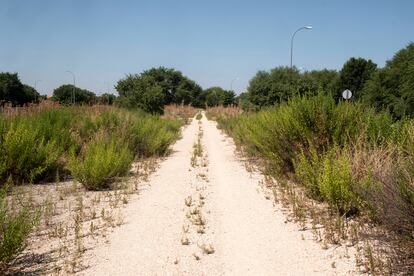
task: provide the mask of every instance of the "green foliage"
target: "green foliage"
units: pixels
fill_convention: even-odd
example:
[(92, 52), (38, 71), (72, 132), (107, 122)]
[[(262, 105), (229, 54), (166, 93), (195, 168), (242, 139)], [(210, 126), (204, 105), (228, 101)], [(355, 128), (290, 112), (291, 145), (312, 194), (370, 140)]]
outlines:
[(227, 106), (235, 104), (235, 95), (233, 91), (229, 91), (225, 90), (220, 87), (213, 87), (206, 89), (203, 93), (205, 98), (205, 102), (206, 106), (211, 107), (222, 105), (223, 106)]
[(29, 102), (38, 102), (40, 96), (38, 92), (34, 88), (24, 84), (22, 84), (17, 74), (7, 73), (0, 73), (0, 105), (4, 105), (6, 102), (10, 102), (14, 106), (18, 105), (22, 105)]
[[(125, 145), (132, 156), (147, 157), (157, 155), (163, 155), (168, 152), (168, 147), (178, 138), (181, 124), (178, 120), (169, 120), (147, 114), (143, 112), (132, 112), (117, 108), (64, 107), (56, 109), (51, 109), (29, 115), (31, 116), (22, 115), (11, 117), (0, 116), (0, 185), (11, 175), (17, 182), (36, 182), (48, 179), (57, 168), (62, 171), (66, 171), (68, 156), (81, 155), (80, 160), (83, 160), (83, 156), (86, 146), (97, 137), (117, 137), (120, 144)], [(95, 158), (99, 157), (98, 153), (92, 151), (91, 155)]]
[(255, 109), (255, 107), (262, 107), (269, 106), (289, 100), (292, 97), (300, 95), (305, 95), (310, 96), (320, 94), (321, 91), (326, 91), (327, 93), (334, 90), (338, 77), (338, 73), (332, 70), (308, 71), (301, 74), (296, 68), (280, 67), (276, 67), (269, 72), (263, 71), (259, 71), (249, 84), (247, 96), (244, 100), (243, 105), (248, 107), (248, 110)]
[(361, 132), (365, 132), (365, 139), (371, 143), (379, 143), (392, 133), (391, 123), (393, 118), (387, 114), (376, 114), (372, 109), (368, 109), (360, 104), (341, 103), (337, 105), (331, 96), (319, 95), (312, 97), (294, 98), (273, 108), (263, 110), (255, 114), (244, 115), (231, 119), (221, 119), (220, 123), (231, 132), (243, 144), (247, 144), (250, 151), (262, 154), (271, 160), (273, 165), (279, 173), (283, 174), (293, 171), (293, 161), (297, 153), (303, 150), (307, 155), (311, 146), (319, 153), (331, 145), (336, 144), (343, 145), (356, 140)]
[(276, 67), (269, 72), (263, 71), (259, 71), (254, 78), (250, 81), (248, 89), (250, 103), (260, 107), (272, 105), (287, 100), (292, 96), (298, 93), (298, 87), (300, 75), (298, 70), (296, 68), (280, 67)]
[(0, 273), (5, 271), (9, 263), (24, 249), (26, 241), (33, 228), (38, 222), (40, 212), (36, 211), (34, 212), (28, 207), (22, 207), (18, 210), (10, 208), (7, 198), (7, 186), (0, 188)]
[(120, 96), (117, 103), (121, 106), (129, 108), (137, 108), (150, 113), (162, 113), (165, 100), (165, 96), (163, 92), (161, 87), (155, 84), (151, 83), (150, 78), (144, 76), (134, 75), (129, 75), (124, 79), (120, 80), (117, 85), (116, 88)]
[(408, 116), (412, 117), (414, 113), (414, 43), (410, 43), (407, 47), (397, 52), (391, 60), (387, 61), (386, 66), (382, 69), (378, 70), (366, 84), (363, 91), (363, 101), (367, 104), (373, 106), (379, 110), (387, 109), (397, 118)]
[(319, 94), (322, 91), (329, 93), (335, 89), (337, 81), (339, 76), (337, 71), (324, 69), (325, 70), (319, 70), (307, 71), (301, 74), (299, 84), (298, 90), (300, 95), (305, 95), (310, 96)]
[(177, 121), (166, 121), (154, 116), (153, 116), (142, 119), (138, 117), (133, 118), (130, 124), (126, 137), (131, 149), (136, 155), (148, 157), (149, 156), (157, 155), (161, 156), (168, 152), (167, 150), (171, 143), (177, 139), (180, 127), (180, 123)]
[(40, 99), (41, 101), (41, 97), (40, 95), (34, 88), (28, 85), (24, 84), (23, 85), (24, 99), (24, 103), (30, 102), (35, 103), (39, 103)]
[(105, 93), (100, 96), (97, 97), (97, 102), (100, 104), (109, 105), (113, 105), (115, 102), (117, 98), (115, 95), (107, 93)]
[(359, 201), (357, 196), (353, 191), (352, 185), (353, 181), (351, 173), (349, 158), (345, 156), (337, 156), (335, 147), (326, 153), (322, 160), (322, 168), (318, 180), (320, 192), (322, 197), (341, 214), (346, 214), (355, 212), (359, 208), (358, 203)]
[(321, 200), (322, 198), (320, 190), (319, 181), (320, 176), (322, 168), (321, 163), (321, 158), (318, 154), (316, 150), (311, 146), (307, 155), (303, 150), (297, 154), (293, 161), (296, 181), (303, 185), (306, 189), (308, 196), (309, 196), (315, 199)]
[(183, 104), (197, 106), (203, 106), (200, 97), (202, 90), (200, 86), (193, 81), (182, 75), (181, 71), (160, 67), (147, 70), (140, 74), (129, 75), (117, 82), (116, 89), (120, 96), (118, 100), (119, 105), (130, 108), (138, 108), (151, 113), (163, 113), (163, 105), (172, 104)]
[(343, 91), (346, 89), (352, 90), (353, 95), (352, 99), (361, 99), (363, 91), (362, 90), (365, 84), (372, 76), (376, 72), (377, 65), (370, 60), (366, 60), (362, 58), (350, 58), (343, 66), (339, 74), (339, 78), (337, 84), (336, 83), (337, 89), (335, 95), (335, 99), (340, 99)]
[[(359, 207), (359, 191), (354, 188), (350, 170), (351, 158), (347, 151), (348, 147), (363, 144), (369, 147), (384, 146), (395, 139), (395, 134), (400, 132), (402, 126), (393, 123), (392, 117), (387, 113), (376, 113), (373, 109), (367, 108), (359, 103), (348, 103), (344, 102), (336, 103), (332, 96), (326, 95), (319, 95), (311, 97), (293, 97), (288, 101), (272, 108), (264, 109), (257, 113), (246, 114), (236, 117), (225, 117), (219, 118), (219, 124), (241, 144), (248, 153), (265, 158), (271, 171), (278, 176), (283, 178), (292, 176), (305, 187), (309, 196), (318, 200), (324, 200), (328, 202), (337, 210), (343, 213), (355, 212)], [(359, 179), (357, 183), (362, 183), (364, 179)]]
[[(74, 85), (66, 84), (68, 85), (63, 85), (57, 88), (53, 91), (53, 99), (61, 104), (66, 105), (74, 103), (79, 104), (84, 104), (91, 105), (97, 102), (97, 98), (95, 94), (93, 92), (73, 86)], [(72, 97), (75, 96), (75, 98)]]
[(15, 124), (11, 124), (9, 129), (3, 138), (3, 142), (0, 147), (0, 153), (2, 156), (0, 163), (0, 180), (4, 179), (10, 175), (15, 179), (19, 181), (27, 181), (32, 182), (37, 180), (51, 169), (55, 167), (61, 151), (55, 140), (46, 140), (40, 133), (39, 129), (34, 127), (27, 121), (21, 120), (23, 121), (16, 121)]
[(113, 137), (109, 138), (99, 136), (86, 145), (80, 156), (76, 157), (73, 153), (69, 165), (70, 170), (73, 176), (89, 190), (99, 190), (108, 188), (111, 180), (115, 177), (125, 175), (129, 170), (133, 159), (133, 155), (129, 150), (127, 145), (121, 139)]

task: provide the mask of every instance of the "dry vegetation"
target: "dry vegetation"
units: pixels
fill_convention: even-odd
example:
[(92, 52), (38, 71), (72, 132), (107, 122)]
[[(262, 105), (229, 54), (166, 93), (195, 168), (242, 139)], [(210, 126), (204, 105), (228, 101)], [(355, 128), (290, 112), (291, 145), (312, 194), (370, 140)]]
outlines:
[(187, 124), (189, 123), (191, 119), (195, 116), (198, 111), (198, 109), (191, 106), (185, 105), (175, 105), (171, 104), (164, 107), (164, 113), (163, 117), (167, 119), (178, 120), (176, 119), (183, 120)]
[[(378, 114), (357, 104), (343, 104), (337, 105), (328, 97), (317, 96), (313, 98), (293, 99), (286, 103), (265, 111), (237, 116), (227, 116), (233, 111), (221, 113), (217, 110), (210, 110), (209, 118), (217, 118), (220, 127), (233, 137), (243, 155), (260, 168), (268, 175), (262, 186), (267, 187), (266, 199), (272, 198), (289, 212), (289, 219), (298, 223), (302, 229), (312, 231), (316, 240), (320, 241), (323, 246), (345, 244), (356, 248), (357, 265), (364, 271), (373, 274), (409, 274), (414, 265), (413, 208), (412, 160), (413, 130), (411, 121), (393, 122), (389, 115), (385, 113)], [(254, 166), (247, 164), (248, 170), (252, 170)]]
[(164, 119), (139, 112), (134, 112), (107, 106), (81, 107), (62, 107), (51, 105), (40, 105), (11, 110), (0, 116), (0, 252), (0, 273), (68, 274), (79, 271), (87, 266), (82, 259), (84, 252), (105, 238), (111, 229), (123, 223), (121, 207), (128, 203), (138, 191), (140, 182), (146, 179), (155, 166), (155, 158), (167, 154), (169, 146), (178, 138), (181, 124), (177, 119)]

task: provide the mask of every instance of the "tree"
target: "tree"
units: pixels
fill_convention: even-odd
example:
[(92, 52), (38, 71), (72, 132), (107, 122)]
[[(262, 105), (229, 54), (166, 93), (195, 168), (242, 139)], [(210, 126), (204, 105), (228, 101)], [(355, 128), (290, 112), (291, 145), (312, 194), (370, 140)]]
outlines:
[(115, 95), (107, 93), (105, 93), (100, 96), (97, 97), (97, 100), (99, 104), (112, 105), (113, 105), (116, 100), (117, 97)]
[(220, 87), (213, 87), (209, 88), (204, 91), (205, 97), (205, 104), (210, 107), (215, 106), (223, 105), (224, 106), (228, 106), (234, 104), (235, 104), (235, 93), (232, 91), (225, 90)]
[(23, 84), (21, 83), (17, 73), (10, 73), (6, 72), (4, 73), (0, 73), (0, 102), (1, 106), (8, 102), (12, 103), (14, 105), (20, 105), (25, 103), (25, 94), (23, 88)]
[(254, 78), (250, 81), (248, 89), (249, 99), (251, 103), (259, 107), (267, 106), (284, 101), (293, 96), (299, 94), (299, 86), (300, 76), (299, 72), (296, 68), (280, 67), (276, 67), (269, 72), (263, 71), (259, 71)]
[(368, 60), (361, 58), (350, 58), (343, 66), (339, 74), (339, 78), (337, 84), (336, 94), (334, 95), (336, 99), (340, 98), (342, 93), (346, 88), (352, 91), (354, 99), (360, 99), (363, 93), (362, 91), (365, 84), (372, 76), (375, 71), (376, 71), (377, 65), (370, 60)]
[(250, 102), (248, 93), (246, 92), (244, 92), (242, 93), (236, 97), (235, 101), (239, 107), (241, 107), (243, 110), (248, 111), (256, 110), (256, 107)]
[(73, 93), (75, 96), (75, 103), (78, 104), (86, 104), (91, 105), (97, 102), (97, 98), (95, 94), (95, 93), (92, 92), (87, 90), (76, 87), (70, 84), (66, 84), (59, 87), (54, 90), (53, 95), (53, 99), (61, 104), (68, 105), (68, 104), (72, 104), (73, 100)]
[[(202, 95), (202, 88), (197, 84), (185, 76), (179, 71), (162, 67), (157, 68), (152, 68), (139, 74), (128, 75), (119, 81), (116, 87), (119, 94), (118, 104), (130, 107), (138, 107), (148, 112), (162, 113), (164, 105), (171, 104), (184, 104), (199, 107), (203, 106)], [(154, 105), (150, 107), (150, 103)]]
[(27, 102), (39, 103), (40, 99), (41, 101), (41, 97), (40, 95), (36, 90), (36, 89), (28, 85), (24, 84), (23, 83), (24, 101)]
[(162, 113), (165, 99), (165, 95), (161, 86), (157, 85), (152, 82), (150, 77), (146, 76), (134, 75), (128, 75), (126, 78), (119, 81), (116, 86), (116, 90), (118, 91), (119, 95), (117, 102), (120, 105), (129, 108), (137, 108), (147, 112), (154, 113)]
[(333, 70), (322, 69), (324, 70), (315, 70), (304, 72), (301, 76), (299, 84), (299, 94), (304, 95), (316, 95), (320, 93), (332, 94), (335, 90), (335, 86), (338, 80), (339, 76), (338, 71)]
[(164, 104), (191, 104), (195, 101), (202, 91), (201, 87), (191, 80), (185, 76), (179, 71), (171, 68), (160, 67), (158, 68), (152, 68), (143, 72), (140, 76), (147, 79), (152, 85), (156, 85), (160, 87), (164, 96)]
[(406, 47), (397, 52), (391, 60), (387, 61), (385, 67), (379, 70), (373, 75), (372, 79), (368, 80), (363, 90), (363, 102), (379, 109), (389, 109), (392, 114), (397, 118), (400, 118), (404, 116), (414, 116), (414, 43), (411, 43)]

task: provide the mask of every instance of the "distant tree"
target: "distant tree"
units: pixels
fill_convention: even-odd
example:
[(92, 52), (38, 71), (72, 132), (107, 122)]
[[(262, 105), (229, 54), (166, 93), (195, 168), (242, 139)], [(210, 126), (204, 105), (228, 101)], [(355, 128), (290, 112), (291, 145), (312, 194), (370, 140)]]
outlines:
[(153, 83), (150, 77), (146, 76), (134, 75), (129, 75), (124, 79), (117, 82), (116, 89), (120, 95), (117, 100), (117, 104), (128, 108), (137, 108), (150, 113), (162, 113), (164, 105), (165, 99), (165, 95), (162, 87)]
[(366, 82), (372, 77), (374, 72), (376, 71), (377, 65), (370, 60), (368, 60), (361, 58), (350, 58), (343, 66), (339, 74), (339, 78), (337, 84), (337, 93), (334, 95), (337, 100), (341, 97), (341, 93), (346, 89), (352, 90), (353, 95), (353, 99), (360, 99), (362, 96), (362, 90)]
[(117, 97), (115, 95), (107, 93), (105, 93), (97, 97), (97, 100), (99, 104), (112, 105), (113, 105), (116, 100)]
[(75, 98), (75, 104), (84, 104), (91, 105), (97, 102), (97, 98), (95, 94), (95, 93), (92, 92), (87, 90), (76, 87), (70, 84), (66, 84), (59, 87), (54, 90), (53, 95), (53, 99), (61, 104), (68, 105), (68, 104), (72, 104), (73, 94), (74, 92)]
[(370, 80), (368, 80), (363, 89), (363, 102), (379, 109), (389, 109), (392, 114), (397, 118), (408, 116), (414, 117), (414, 43), (410, 43), (409, 45), (396, 53), (392, 59), (387, 62), (384, 68), (377, 71)]
[(333, 94), (335, 91), (335, 86), (338, 80), (339, 76), (338, 72), (334, 70), (329, 70), (325, 69), (323, 70), (314, 70), (305, 72), (301, 75), (299, 85), (299, 94), (304, 95), (315, 95), (319, 93)]
[(234, 104), (235, 104), (235, 93), (232, 91), (225, 90), (220, 87), (213, 87), (209, 88), (204, 91), (205, 97), (205, 104), (210, 107), (215, 106), (223, 105), (224, 106), (228, 106)]
[(248, 93), (246, 92), (244, 92), (242, 93), (236, 97), (235, 101), (238, 106), (244, 110), (248, 111), (252, 111), (257, 109), (256, 106), (255, 106), (250, 102)]
[(202, 91), (201, 87), (191, 80), (185, 76), (179, 71), (171, 68), (160, 67), (158, 68), (152, 68), (143, 72), (140, 77), (144, 78), (152, 84), (150, 85), (155, 85), (161, 88), (162, 92), (164, 95), (164, 104), (192, 104)]
[(23, 89), (25, 102), (28, 102), (39, 103), (40, 99), (41, 101), (41, 97), (40, 95), (36, 90), (36, 89), (28, 85), (24, 84), (23, 85)]
[(197, 84), (193, 81), (186, 78), (184, 78), (180, 83), (176, 89), (172, 89), (174, 90), (173, 94), (172, 103), (189, 105), (190, 104), (197, 107), (201, 107), (203, 103), (201, 102), (200, 101), (199, 97), (202, 92), (202, 88)]
[(116, 87), (119, 94), (118, 104), (130, 107), (138, 107), (148, 112), (157, 113), (162, 113), (164, 105), (171, 104), (184, 104), (199, 107), (203, 106), (204, 102), (202, 96), (202, 88), (197, 84), (185, 76), (179, 71), (162, 67), (149, 69), (140, 74), (128, 75), (119, 81)]
[(0, 100), (1, 106), (8, 102), (12, 103), (14, 105), (20, 105), (25, 103), (25, 95), (23, 89), (23, 85), (20, 81), (17, 73), (11, 73), (5, 72), (7, 73), (0, 73)]
[(280, 67), (276, 67), (269, 72), (263, 71), (259, 71), (254, 78), (250, 81), (248, 89), (249, 99), (252, 104), (259, 107), (271, 105), (287, 100), (289, 97), (300, 94), (299, 88), (300, 76), (299, 72), (296, 68)]

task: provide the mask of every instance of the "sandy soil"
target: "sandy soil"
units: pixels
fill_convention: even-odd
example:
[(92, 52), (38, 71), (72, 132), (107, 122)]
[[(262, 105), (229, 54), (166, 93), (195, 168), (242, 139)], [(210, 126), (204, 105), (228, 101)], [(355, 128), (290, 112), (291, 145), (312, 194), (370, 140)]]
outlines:
[[(87, 252), (85, 261), (90, 267), (81, 272), (82, 275), (334, 275), (355, 274), (355, 266), (353, 256), (342, 247), (334, 247), (324, 250), (321, 245), (314, 241), (310, 233), (300, 232), (298, 226), (292, 223), (286, 223), (286, 217), (277, 205), (266, 199), (258, 187), (263, 178), (259, 173), (250, 173), (236, 156), (233, 142), (218, 130), (215, 122), (209, 121), (203, 116), (201, 121), (194, 120), (183, 132), (183, 138), (174, 145), (172, 154), (161, 163), (159, 169), (151, 177), (147, 188), (140, 195), (139, 200), (128, 203), (124, 215), (126, 223), (114, 231), (109, 237), (109, 242)], [(193, 154), (198, 140), (204, 151), (198, 157)]]

